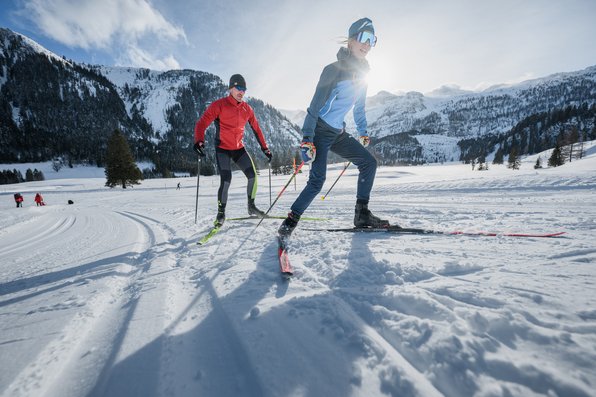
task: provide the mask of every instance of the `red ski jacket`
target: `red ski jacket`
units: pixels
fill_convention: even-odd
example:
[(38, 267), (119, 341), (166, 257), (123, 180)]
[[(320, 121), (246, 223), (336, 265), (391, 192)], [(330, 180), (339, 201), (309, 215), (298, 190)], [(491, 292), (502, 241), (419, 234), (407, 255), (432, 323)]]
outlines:
[(217, 147), (227, 150), (235, 150), (243, 148), (244, 127), (248, 121), (260, 145), (263, 150), (267, 148), (267, 144), (255, 116), (252, 107), (245, 102), (237, 102), (231, 95), (213, 102), (206, 110), (197, 122), (195, 126), (195, 131), (194, 142), (204, 141), (205, 131), (210, 124), (215, 121), (216, 133), (216, 143)]

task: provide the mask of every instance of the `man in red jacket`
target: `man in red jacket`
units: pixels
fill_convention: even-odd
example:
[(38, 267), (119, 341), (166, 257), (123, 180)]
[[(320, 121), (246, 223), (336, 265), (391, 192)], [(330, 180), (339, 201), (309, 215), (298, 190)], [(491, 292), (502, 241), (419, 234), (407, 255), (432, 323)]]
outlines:
[(201, 156), (205, 156), (205, 130), (213, 121), (216, 129), (216, 161), (220, 177), (220, 186), (218, 192), (218, 211), (215, 224), (222, 225), (225, 219), (225, 211), (228, 195), (228, 190), (232, 179), (231, 160), (242, 170), (248, 180), (247, 190), (248, 200), (248, 214), (260, 217), (265, 216), (264, 212), (258, 209), (254, 203), (257, 189), (257, 181), (256, 172), (253, 161), (243, 145), (244, 127), (248, 121), (266, 157), (271, 161), (272, 155), (250, 105), (242, 100), (247, 88), (245, 80), (240, 74), (235, 74), (230, 78), (229, 87), (229, 95), (214, 102), (207, 108), (195, 125), (194, 138), (194, 149)]

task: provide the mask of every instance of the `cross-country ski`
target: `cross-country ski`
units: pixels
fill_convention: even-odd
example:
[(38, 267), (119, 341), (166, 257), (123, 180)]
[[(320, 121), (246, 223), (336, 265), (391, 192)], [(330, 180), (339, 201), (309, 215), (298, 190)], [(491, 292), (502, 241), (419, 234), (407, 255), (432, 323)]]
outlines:
[(379, 233), (402, 234), (423, 234), (448, 235), (475, 236), (496, 237), (500, 236), (509, 237), (548, 238), (564, 236), (567, 232), (537, 233), (505, 232), (469, 231), (443, 231), (430, 229), (412, 228), (396, 226), (388, 226), (390, 227), (367, 228), (327, 228), (321, 229), (307, 228), (304, 230), (326, 232), (366, 233)]
[(197, 242), (198, 245), (202, 245), (205, 244), (218, 233), (222, 229), (223, 225), (214, 225), (204, 236), (200, 238)]
[(294, 271), (290, 263), (287, 247), (287, 243), (282, 237), (278, 237), (278, 251), (279, 265), (281, 274), (284, 278), (288, 279), (293, 276)]

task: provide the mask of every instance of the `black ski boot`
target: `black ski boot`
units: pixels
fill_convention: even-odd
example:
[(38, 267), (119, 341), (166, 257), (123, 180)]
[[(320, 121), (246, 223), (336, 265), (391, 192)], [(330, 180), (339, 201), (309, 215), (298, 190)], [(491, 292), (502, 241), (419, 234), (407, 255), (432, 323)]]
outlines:
[(389, 226), (389, 221), (380, 219), (380, 218), (372, 214), (368, 208), (368, 204), (361, 203), (357, 203), (355, 209), (354, 224), (356, 228), (381, 228)]
[(214, 223), (215, 226), (222, 226), (225, 220), (225, 204), (219, 203), (218, 204), (218, 210), (215, 222)]
[(293, 212), (289, 212), (287, 218), (283, 221), (278, 230), (279, 236), (283, 239), (289, 238), (293, 231), (296, 227), (301, 216), (296, 214), (292, 211)]
[(248, 198), (248, 214), (251, 216), (256, 216), (260, 218), (264, 218), (266, 216), (265, 213), (256, 207), (254, 199), (252, 199)]

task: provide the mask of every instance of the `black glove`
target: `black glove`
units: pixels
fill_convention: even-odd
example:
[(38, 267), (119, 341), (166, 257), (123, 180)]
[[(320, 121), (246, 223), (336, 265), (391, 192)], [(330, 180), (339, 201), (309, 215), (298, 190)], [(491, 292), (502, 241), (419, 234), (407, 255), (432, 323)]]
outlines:
[(204, 152), (205, 146), (203, 141), (199, 141), (195, 143), (193, 147), (196, 152), (197, 152), (199, 156), (204, 157), (205, 155), (205, 150)]
[(263, 148), (262, 150), (264, 154), (268, 159), (269, 162), (271, 162), (272, 158), (272, 154), (270, 150), (267, 148)]

